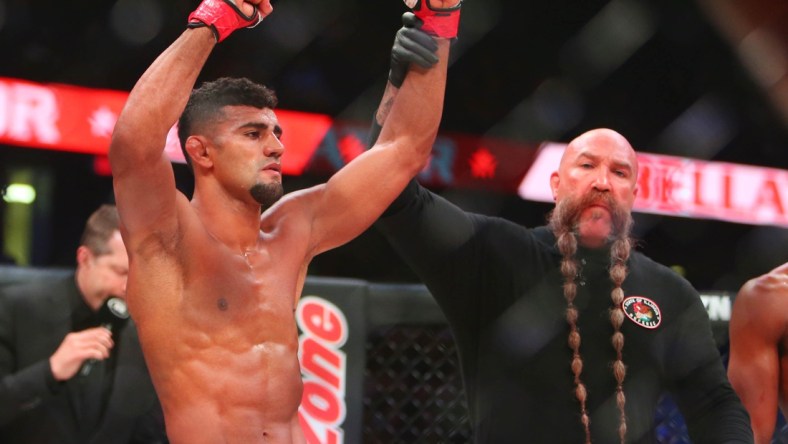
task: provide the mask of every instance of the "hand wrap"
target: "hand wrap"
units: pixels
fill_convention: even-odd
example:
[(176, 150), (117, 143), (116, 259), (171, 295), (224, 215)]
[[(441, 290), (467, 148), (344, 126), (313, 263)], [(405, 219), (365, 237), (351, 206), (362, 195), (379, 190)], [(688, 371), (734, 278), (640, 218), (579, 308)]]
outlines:
[(417, 17), (423, 21), (422, 30), (431, 35), (448, 39), (452, 39), (457, 37), (462, 0), (455, 6), (448, 8), (433, 8), (430, 4), (430, 0), (405, 0), (406, 4), (411, 8)]
[(217, 42), (221, 42), (237, 29), (254, 27), (262, 21), (263, 17), (256, 8), (252, 16), (247, 16), (230, 0), (203, 0), (196, 10), (189, 15), (187, 28), (194, 28), (207, 26), (212, 30)]

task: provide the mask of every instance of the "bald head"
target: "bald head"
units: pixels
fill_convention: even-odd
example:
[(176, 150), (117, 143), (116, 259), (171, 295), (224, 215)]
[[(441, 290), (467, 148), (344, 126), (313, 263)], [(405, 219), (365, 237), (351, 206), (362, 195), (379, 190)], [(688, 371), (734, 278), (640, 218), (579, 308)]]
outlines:
[(630, 213), (637, 193), (637, 183), (638, 165), (635, 151), (626, 139), (620, 134), (612, 130), (603, 128), (589, 131), (580, 135), (569, 143), (561, 159), (558, 170), (551, 175), (550, 184), (553, 196), (557, 204), (567, 204), (577, 215), (572, 223), (577, 225), (581, 243), (588, 246), (596, 246), (603, 245), (615, 231), (614, 225), (622, 226), (624, 217)]
[(635, 180), (637, 176), (638, 167), (636, 153), (626, 138), (619, 133), (611, 129), (603, 128), (598, 128), (586, 132), (578, 136), (568, 144), (561, 159), (559, 170), (564, 169), (566, 165), (579, 155), (588, 152), (588, 153), (600, 150), (617, 153), (621, 160), (626, 159), (630, 164)]

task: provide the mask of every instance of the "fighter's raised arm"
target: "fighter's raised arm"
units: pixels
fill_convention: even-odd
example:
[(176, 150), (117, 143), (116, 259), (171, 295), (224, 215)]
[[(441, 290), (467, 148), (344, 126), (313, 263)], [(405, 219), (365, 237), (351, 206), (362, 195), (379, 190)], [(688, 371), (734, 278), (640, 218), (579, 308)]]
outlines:
[(461, 2), (457, 0), (418, 0), (413, 7), (414, 14), (424, 22), (422, 29), (434, 37), (437, 44), (436, 54), (438, 59), (434, 66), (426, 68), (412, 63), (374, 148), (360, 155), (332, 177), (322, 189), (318, 188), (311, 207), (313, 224), (311, 253), (314, 255), (347, 242), (370, 226), (413, 177), (425, 166), (435, 139), (442, 114), (450, 42), (457, 34)]
[(391, 108), (411, 65), (414, 64), (424, 69), (428, 69), (435, 65), (439, 59), (436, 53), (438, 46), (434, 37), (422, 30), (423, 22), (411, 12), (402, 15), (403, 27), (397, 31), (391, 53), (390, 68), (384, 92), (379, 105), (374, 114), (367, 140), (367, 150), (376, 144), (383, 126), (391, 111)]
[[(417, 6), (427, 27), (438, 35), (442, 61), (435, 68), (411, 71), (380, 138), (379, 148), (353, 161), (327, 184), (283, 195), (281, 160), (286, 148), (279, 137), (284, 133), (275, 109), (279, 102), (274, 91), (247, 78), (221, 77), (191, 90), (214, 45), (236, 29), (254, 25), (272, 11), (269, 1), (205, 0), (189, 18), (189, 28), (152, 64), (135, 87), (118, 122), (111, 149), (115, 191), (129, 257), (128, 302), (165, 416), (167, 432), (171, 442), (226, 442), (288, 444), (305, 444), (298, 413), (303, 387), (298, 358), (298, 335), (294, 314), (312, 256), (346, 242), (367, 228), (426, 162), (441, 118), (449, 41), (457, 33), (459, 0), (435, 0)], [(194, 189), (190, 201), (176, 190), (171, 166), (163, 154), (166, 135), (177, 119), (180, 142), (194, 174)], [(452, 7), (438, 15), (434, 8)]]
[(177, 192), (172, 167), (163, 152), (167, 135), (184, 109), (198, 75), (215, 45), (239, 28), (255, 26), (273, 10), (269, 0), (205, 0), (189, 17), (186, 29), (179, 38), (152, 63), (135, 85), (116, 123), (109, 152), (117, 204), (126, 230), (126, 242), (137, 242), (153, 231), (161, 234), (174, 232), (176, 220), (176, 205), (187, 204), (186, 199)]

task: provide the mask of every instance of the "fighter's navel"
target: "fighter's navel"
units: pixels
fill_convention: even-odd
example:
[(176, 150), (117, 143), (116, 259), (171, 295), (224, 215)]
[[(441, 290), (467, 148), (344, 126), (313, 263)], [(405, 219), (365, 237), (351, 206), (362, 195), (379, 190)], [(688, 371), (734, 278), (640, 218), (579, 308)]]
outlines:
[(219, 298), (217, 302), (217, 306), (221, 311), (225, 311), (228, 309), (229, 305), (229, 304), (225, 298)]

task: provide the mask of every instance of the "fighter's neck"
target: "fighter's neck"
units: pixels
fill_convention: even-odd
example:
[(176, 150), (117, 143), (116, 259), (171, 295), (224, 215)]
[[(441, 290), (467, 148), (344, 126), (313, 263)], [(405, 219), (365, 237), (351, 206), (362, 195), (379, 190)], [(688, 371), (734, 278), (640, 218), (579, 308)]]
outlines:
[(213, 203), (209, 205), (195, 196), (192, 200), (192, 207), (207, 232), (219, 242), (231, 249), (243, 253), (256, 248), (260, 238), (260, 206), (244, 205), (238, 202)]

